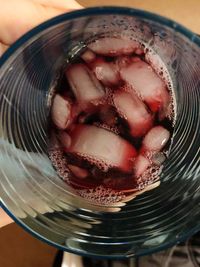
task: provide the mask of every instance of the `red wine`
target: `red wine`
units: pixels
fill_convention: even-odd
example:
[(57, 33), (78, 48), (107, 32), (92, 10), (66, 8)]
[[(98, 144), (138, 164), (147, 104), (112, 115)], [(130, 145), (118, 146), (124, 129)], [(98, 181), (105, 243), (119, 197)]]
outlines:
[(52, 99), (49, 156), (53, 165), (61, 178), (65, 180), (67, 184), (74, 188), (78, 194), (86, 198), (99, 203), (112, 203), (120, 200), (142, 189), (158, 180), (170, 146), (175, 118), (174, 113), (174, 100), (171, 82), (168, 74), (158, 56), (148, 51), (145, 46), (135, 41), (116, 38), (104, 37), (89, 44), (82, 54), (66, 66), (61, 80)]

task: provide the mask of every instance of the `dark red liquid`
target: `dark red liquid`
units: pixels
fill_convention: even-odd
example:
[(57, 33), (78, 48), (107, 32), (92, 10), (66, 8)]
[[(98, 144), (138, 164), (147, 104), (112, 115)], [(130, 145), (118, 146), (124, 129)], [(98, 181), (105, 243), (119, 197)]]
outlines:
[(102, 198), (105, 203), (105, 197), (110, 197), (110, 192), (114, 195), (126, 195), (139, 190), (159, 179), (160, 172), (170, 145), (174, 122), (173, 109), (173, 98), (166, 79), (156, 73), (151, 63), (147, 59), (144, 49), (140, 44), (130, 40), (123, 49), (123, 41), (116, 38), (102, 38), (91, 44), (83, 53), (67, 66), (56, 90), (56, 94), (52, 100), (49, 155), (53, 165), (61, 177), (81, 195), (100, 202), (99, 198), (103, 194)]

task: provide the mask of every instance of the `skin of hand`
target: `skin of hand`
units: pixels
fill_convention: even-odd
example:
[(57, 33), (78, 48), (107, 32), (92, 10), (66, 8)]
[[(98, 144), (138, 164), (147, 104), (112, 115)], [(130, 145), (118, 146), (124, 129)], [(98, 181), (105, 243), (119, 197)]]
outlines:
[[(5, 0), (0, 0), (0, 52), (0, 56), (4, 53), (7, 48), (21, 36), (32, 28), (49, 19), (56, 16), (69, 11), (83, 8), (74, 0)], [(12, 220), (0, 207), (0, 228), (12, 222)]]
[(2, 208), (0, 208), (0, 228), (4, 226), (13, 222), (11, 218), (4, 212)]
[(82, 8), (82, 6), (78, 4), (75, 0), (5, 0), (0, 0), (0, 57), (6, 49), (22, 35), (32, 28), (49, 19), (56, 16), (69, 11)]

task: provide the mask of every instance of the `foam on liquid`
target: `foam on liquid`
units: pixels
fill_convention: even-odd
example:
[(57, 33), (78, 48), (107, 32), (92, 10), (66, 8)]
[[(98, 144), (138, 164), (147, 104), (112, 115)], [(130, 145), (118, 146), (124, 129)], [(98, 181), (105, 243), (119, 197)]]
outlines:
[[(110, 205), (114, 203), (122, 201), (134, 191), (134, 190), (129, 189), (120, 191), (107, 187), (103, 184), (92, 187), (87, 187), (76, 188), (77, 194), (90, 201), (96, 203), (104, 205)], [(145, 60), (152, 66), (155, 71), (162, 79), (166, 85), (171, 98), (169, 110), (168, 117), (174, 127), (176, 117), (175, 112), (176, 108), (175, 103), (175, 96), (173, 90), (172, 81), (166, 67), (158, 55), (148, 47), (143, 44), (145, 55)], [(73, 186), (73, 175), (68, 167), (68, 161), (63, 152), (61, 148), (56, 147), (55, 149), (49, 149), (49, 155), (50, 159), (53, 165), (57, 171), (58, 175), (70, 185)], [(151, 165), (137, 180), (137, 188), (135, 188), (135, 191), (141, 190), (145, 188), (146, 186), (155, 182), (158, 180), (163, 167), (162, 165), (156, 164), (156, 159)], [(94, 158), (87, 155), (77, 153), (77, 156), (79, 156), (84, 160), (88, 161), (92, 165), (105, 172), (111, 167), (103, 161)], [(114, 132), (119, 135), (119, 130), (106, 124), (97, 122), (93, 124), (104, 129)], [(106, 104), (113, 104), (113, 98), (111, 90), (107, 88), (108, 92), (106, 100)], [(160, 157), (166, 157), (168, 151), (160, 152)], [(101, 103), (101, 104), (105, 104), (105, 98)], [(138, 50), (138, 55), (142, 52)], [(152, 158), (152, 154), (151, 156), (148, 158)]]

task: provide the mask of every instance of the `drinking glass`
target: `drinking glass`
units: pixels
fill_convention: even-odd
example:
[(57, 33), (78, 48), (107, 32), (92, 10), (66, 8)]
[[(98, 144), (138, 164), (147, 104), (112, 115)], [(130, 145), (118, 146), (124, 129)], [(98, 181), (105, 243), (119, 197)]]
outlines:
[[(93, 256), (107, 258), (124, 258), (149, 254), (171, 246), (200, 230), (200, 166), (199, 162), (200, 120), (200, 38), (192, 32), (173, 21), (151, 13), (135, 9), (118, 7), (97, 7), (68, 13), (52, 19), (38, 26), (26, 34), (10, 47), (0, 60), (0, 189), (1, 205), (8, 214), (19, 224), (29, 232), (38, 238), (61, 249), (85, 256)], [(160, 178), (161, 184), (156, 188), (140, 195), (121, 208), (114, 205), (103, 206), (89, 202), (75, 194), (71, 188), (57, 175), (48, 157), (48, 132), (51, 96), (61, 69), (65, 64), (84, 49), (88, 43), (102, 36), (111, 36), (114, 34), (139, 40), (161, 58), (166, 67), (171, 78), (176, 101), (175, 109), (176, 115), (176, 120), (169, 157), (166, 161)], [(158, 59), (155, 55), (155, 65)]]

